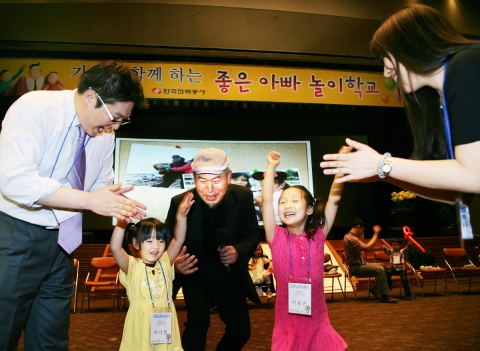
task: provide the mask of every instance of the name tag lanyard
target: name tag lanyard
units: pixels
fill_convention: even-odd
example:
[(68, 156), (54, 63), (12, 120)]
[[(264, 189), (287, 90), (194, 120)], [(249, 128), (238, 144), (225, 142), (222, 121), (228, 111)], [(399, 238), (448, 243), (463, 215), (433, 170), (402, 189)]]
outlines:
[(310, 270), (311, 266), (310, 257), (310, 242), (307, 237), (308, 249), (308, 265), (307, 278), (293, 278), (293, 258), (290, 234), (288, 231), (288, 239), (290, 254), (290, 267), (288, 283), (288, 313), (311, 316), (312, 312), (312, 302), (311, 298), (312, 294), (311, 288)]
[(147, 282), (147, 284), (151, 300), (152, 306), (154, 310), (151, 317), (150, 344), (167, 344), (172, 342), (172, 314), (170, 311), (171, 309), (167, 283), (165, 273), (162, 265), (160, 261), (158, 261), (161, 269), (165, 285), (166, 297), (168, 306), (167, 310), (159, 313), (155, 311), (155, 307), (153, 297), (150, 286), (148, 274), (146, 264), (145, 267), (145, 271)]
[(392, 259), (392, 264), (401, 264), (403, 263), (401, 259), (401, 253), (397, 254), (393, 254), (391, 255)]
[[(459, 225), (459, 229), (461, 234), (461, 247), (464, 247), (463, 240), (468, 240), (474, 238), (470, 220), (469, 210), (468, 206), (463, 203), (462, 196), (461, 192), (459, 192), (456, 199), (457, 217)], [(447, 61), (444, 67), (444, 80), (442, 92), (442, 102), (443, 122), (445, 133), (447, 145), (447, 159), (455, 159), (453, 146), (452, 142), (449, 116), (446, 102), (445, 93), (445, 86), (447, 70), (449, 62)]]
[[(165, 284), (166, 296), (168, 308), (170, 308), (170, 302), (169, 298), (168, 289), (167, 283), (163, 267), (160, 261), (158, 261), (159, 264), (162, 271), (164, 282)], [(149, 281), (148, 273), (147, 271), (147, 267), (145, 264), (145, 272), (147, 281), (147, 285), (149, 290), (150, 295), (153, 308), (155, 308), (154, 302), (150, 286)]]

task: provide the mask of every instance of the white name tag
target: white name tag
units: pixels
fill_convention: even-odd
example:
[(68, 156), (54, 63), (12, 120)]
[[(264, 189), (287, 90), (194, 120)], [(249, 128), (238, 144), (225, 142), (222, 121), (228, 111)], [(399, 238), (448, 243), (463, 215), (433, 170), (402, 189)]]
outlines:
[(311, 282), (307, 279), (289, 279), (288, 286), (288, 311), (289, 313), (305, 315), (311, 315), (312, 308), (311, 307)]
[(172, 342), (172, 334), (171, 336), (172, 330), (171, 331), (172, 323), (172, 313), (152, 313), (151, 324), (150, 340), (150, 344), (167, 344)]
[(393, 264), (400, 264), (400, 256), (398, 255), (393, 255)]

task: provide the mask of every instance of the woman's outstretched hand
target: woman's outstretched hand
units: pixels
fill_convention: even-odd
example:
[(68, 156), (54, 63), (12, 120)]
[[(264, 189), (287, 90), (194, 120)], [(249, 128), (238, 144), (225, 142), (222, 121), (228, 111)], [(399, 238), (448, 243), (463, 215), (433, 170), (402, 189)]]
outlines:
[[(324, 169), (324, 174), (329, 175), (340, 175), (335, 181), (337, 183), (341, 183), (349, 181), (359, 181), (363, 180), (372, 181), (378, 179), (377, 172), (377, 166), (381, 159), (382, 155), (366, 145), (347, 138), (346, 142), (348, 146), (343, 146), (340, 150), (338, 154), (327, 154), (322, 158), (326, 161), (320, 163), (320, 167)], [(351, 152), (353, 148), (356, 152)]]

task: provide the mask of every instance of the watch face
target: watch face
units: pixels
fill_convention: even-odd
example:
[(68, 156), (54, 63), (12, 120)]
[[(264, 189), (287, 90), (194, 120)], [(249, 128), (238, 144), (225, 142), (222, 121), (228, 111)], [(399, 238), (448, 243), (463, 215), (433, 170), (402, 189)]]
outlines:
[(392, 168), (390, 164), (384, 164), (382, 168), (383, 172), (388, 174), (391, 170)]

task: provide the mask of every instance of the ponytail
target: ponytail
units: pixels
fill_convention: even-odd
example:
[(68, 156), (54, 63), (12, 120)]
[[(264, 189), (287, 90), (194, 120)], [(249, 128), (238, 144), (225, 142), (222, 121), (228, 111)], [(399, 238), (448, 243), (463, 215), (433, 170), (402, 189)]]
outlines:
[(129, 244), (131, 242), (131, 238), (133, 238), (135, 228), (135, 224), (133, 223), (129, 223), (126, 228), (124, 234), (124, 236), (122, 246), (128, 255), (133, 256), (135, 256), (131, 253), (130, 249)]
[(314, 203), (313, 205), (314, 209), (313, 213), (308, 217), (311, 217), (307, 221), (307, 227), (306, 234), (309, 239), (315, 235), (319, 228), (324, 228), (326, 222), (325, 211), (326, 201), (321, 198), (313, 198)]

